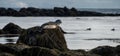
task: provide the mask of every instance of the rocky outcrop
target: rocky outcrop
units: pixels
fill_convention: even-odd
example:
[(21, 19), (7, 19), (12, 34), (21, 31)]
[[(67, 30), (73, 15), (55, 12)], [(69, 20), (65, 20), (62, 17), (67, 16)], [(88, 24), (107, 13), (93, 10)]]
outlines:
[(115, 54), (114, 47), (106, 46), (100, 46), (94, 49), (92, 49), (92, 52), (99, 55), (104, 56), (115, 56)]
[(0, 56), (16, 56), (13, 54), (2, 52), (0, 52)]
[(62, 50), (63, 51), (68, 50), (66, 42), (64, 36), (62, 32), (59, 28), (59, 26), (56, 27), (58, 28), (52, 29), (44, 29), (38, 26), (36, 27), (34, 27), (30, 28), (23, 32), (22, 33), (19, 38), (17, 42), (17, 43), (21, 43), (32, 46), (47, 47), (45, 48), (55, 49)]
[(14, 44), (10, 43), (8, 44), (0, 44), (0, 55), (1, 55), (5, 56), (3, 55), (8, 56), (6, 55), (11, 56), (15, 56), (19, 54), (19, 52), (26, 48), (29, 48), (29, 46), (21, 44)]
[(98, 55), (89, 53), (83, 50), (72, 50), (64, 51), (60, 51), (57, 49), (51, 49), (43, 47), (35, 46), (30, 46), (22, 44), (0, 44), (0, 56), (100, 56)]
[(42, 47), (30, 47), (32, 48), (27, 48), (21, 51), (18, 56), (58, 56), (60, 54), (58, 53), (57, 52), (57, 51), (50, 49)]
[(97, 55), (106, 56), (120, 56), (120, 45), (119, 45), (115, 47), (107, 46), (100, 46), (95, 48), (90, 51), (90, 53), (99, 54)]
[(5, 8), (0, 8), (0, 16), (120, 16), (120, 14), (106, 14), (92, 11), (79, 11), (75, 8), (72, 8), (70, 9), (66, 7), (63, 8), (59, 7), (55, 7), (52, 9), (43, 9), (31, 7), (27, 7), (29, 8), (20, 8), (20, 10), (16, 10), (12, 8), (7, 8), (9, 9)]
[(6, 34), (20, 34), (22, 30), (22, 28), (17, 25), (13, 23), (9, 23), (4, 27), (2, 28), (4, 29), (2, 29), (5, 35)]

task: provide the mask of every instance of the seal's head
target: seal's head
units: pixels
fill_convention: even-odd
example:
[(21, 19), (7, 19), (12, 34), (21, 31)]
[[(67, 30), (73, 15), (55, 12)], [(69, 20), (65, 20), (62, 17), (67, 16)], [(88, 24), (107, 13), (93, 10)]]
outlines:
[(63, 22), (62, 21), (58, 19), (59, 20), (57, 20), (54, 22), (59, 25)]

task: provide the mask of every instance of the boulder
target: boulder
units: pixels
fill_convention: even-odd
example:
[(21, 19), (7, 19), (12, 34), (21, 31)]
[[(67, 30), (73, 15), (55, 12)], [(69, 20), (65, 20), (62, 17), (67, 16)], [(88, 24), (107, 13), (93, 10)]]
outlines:
[(34, 46), (44, 47), (52, 49), (57, 49), (63, 51), (68, 50), (64, 35), (63, 34), (58, 25), (56, 28), (52, 29), (44, 29), (41, 27), (37, 26), (35, 27), (30, 28), (25, 31), (23, 31), (18, 40), (17, 43), (22, 43), (27, 45)]
[(5, 34), (20, 34), (22, 30), (22, 28), (15, 24), (10, 22), (10, 23), (7, 24), (2, 30), (3, 30)]
[(110, 46), (98, 46), (100, 47), (95, 48), (90, 51), (91, 52), (95, 54), (101, 55), (102, 56), (116, 56), (115, 52), (115, 48)]

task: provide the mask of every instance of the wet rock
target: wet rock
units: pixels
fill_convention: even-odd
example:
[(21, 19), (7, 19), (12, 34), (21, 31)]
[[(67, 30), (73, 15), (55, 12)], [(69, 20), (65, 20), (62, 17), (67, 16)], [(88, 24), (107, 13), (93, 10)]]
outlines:
[(32, 46), (37, 46), (44, 47), (52, 49), (57, 49), (63, 51), (68, 50), (66, 43), (65, 38), (62, 32), (59, 28), (59, 26), (56, 27), (58, 28), (50, 29), (43, 29), (42, 27), (36, 26), (37, 27), (33, 27), (28, 29), (21, 34), (17, 42), (17, 43), (21, 43)]
[(3, 52), (14, 54), (18, 52), (14, 49), (5, 45), (0, 44), (0, 51)]
[(58, 56), (58, 53), (54, 50), (42, 47), (30, 47), (32, 48), (27, 48), (21, 51), (18, 56)]
[(16, 55), (21, 51), (26, 48), (29, 48), (29, 46), (21, 44), (14, 44), (10, 43), (12, 44), (0, 44), (0, 52), (8, 53)]
[(116, 55), (115, 52), (115, 48), (110, 46), (99, 46), (99, 47), (92, 49), (91, 52), (102, 56), (115, 56)]
[(14, 54), (6, 53), (2, 52), (1, 51), (0, 56), (16, 56)]
[(7, 24), (2, 30), (3, 30), (5, 34), (20, 34), (22, 30), (22, 28), (15, 24), (10, 22), (10, 23)]
[(59, 56), (98, 56), (100, 55), (94, 54), (92, 54), (83, 50), (79, 50), (81, 49), (77, 50), (72, 50), (60, 53)]

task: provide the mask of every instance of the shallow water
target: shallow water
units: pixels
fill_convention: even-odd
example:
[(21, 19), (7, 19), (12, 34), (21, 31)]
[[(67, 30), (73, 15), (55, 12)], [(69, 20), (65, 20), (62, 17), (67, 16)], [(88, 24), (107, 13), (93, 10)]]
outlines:
[[(55, 21), (56, 19), (60, 19), (62, 20), (62, 24), (60, 25), (63, 29), (65, 31), (70, 32), (74, 32), (77, 34), (65, 34), (65, 37), (67, 42), (68, 48), (73, 49), (89, 49), (94, 48), (98, 46), (108, 45), (113, 46), (120, 45), (118, 44), (120, 43), (106, 40), (84, 40), (87, 39), (98, 39), (105, 38), (116, 39), (114, 38), (120, 39), (120, 17), (0, 17), (0, 28), (2, 29), (7, 23), (12, 22), (18, 25), (23, 28), (27, 28), (26, 29), (30, 27), (37, 26), (39, 26), (46, 22), (51, 21)], [(0, 43), (4, 43), (3, 44), (11, 41), (11, 42), (13, 41), (15, 43), (16, 40), (17, 42), (17, 38), (19, 37), (12, 37), (8, 38), (0, 37)], [(88, 28), (90, 27), (92, 29), (89, 31), (85, 30)], [(115, 28), (115, 31), (111, 31), (112, 28)], [(13, 40), (9, 40), (11, 39), (15, 39)], [(117, 41), (119, 41), (118, 39)]]

